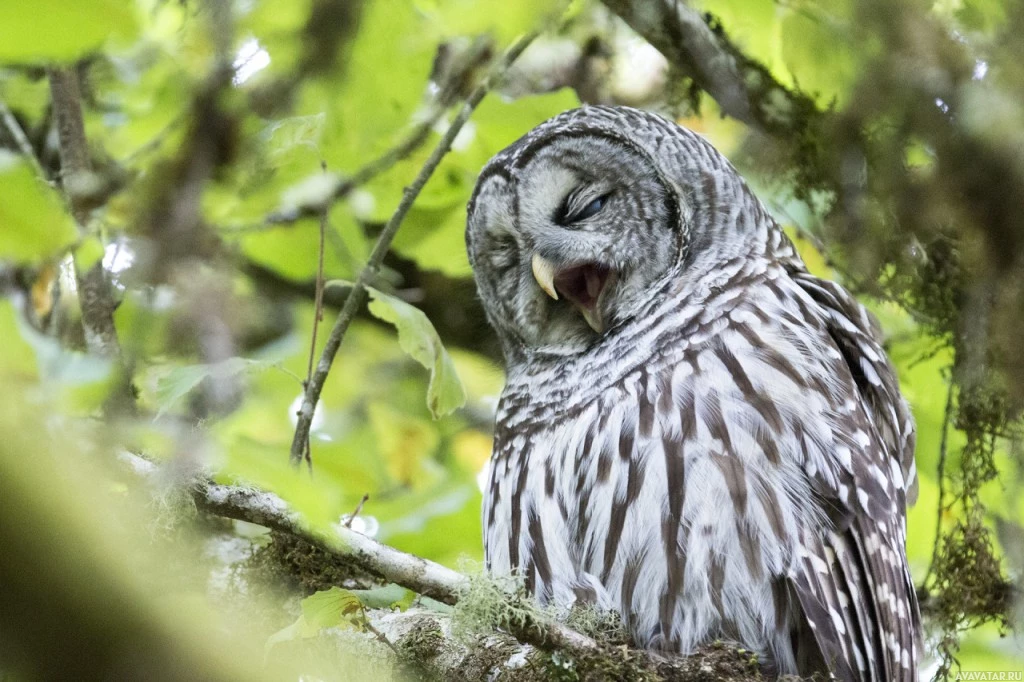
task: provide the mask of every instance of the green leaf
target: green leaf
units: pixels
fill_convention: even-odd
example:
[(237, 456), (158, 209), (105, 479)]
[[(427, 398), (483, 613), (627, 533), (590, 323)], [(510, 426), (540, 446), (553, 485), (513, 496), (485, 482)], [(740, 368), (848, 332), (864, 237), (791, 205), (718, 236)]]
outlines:
[(74, 258), (75, 266), (78, 272), (86, 272), (103, 259), (105, 252), (103, 244), (96, 236), (90, 236), (82, 241), (76, 248), (74, 254)]
[(158, 407), (157, 418), (177, 406), (180, 401), (208, 377), (223, 379), (233, 377), (244, 372), (264, 367), (264, 363), (240, 357), (233, 357), (218, 363), (181, 366), (173, 367), (157, 380), (155, 399)]
[(295, 622), (270, 636), (265, 645), (266, 654), (278, 643), (315, 637), (325, 628), (350, 625), (361, 629), (365, 621), (364, 608), (359, 598), (354, 592), (338, 587), (333, 587), (327, 590), (317, 592), (301, 601), (302, 613)]
[(313, 115), (289, 117), (268, 124), (260, 136), (267, 144), (270, 158), (275, 159), (286, 154), (296, 147), (306, 147), (319, 155), (318, 145), (324, 126), (325, 114), (321, 112)]
[(98, 48), (112, 36), (129, 39), (137, 34), (138, 26), (133, 3), (120, 0), (36, 0), (32, 3), (21, 0), (7, 0), (0, 3), (0, 61), (16, 62), (51, 61), (71, 62)]
[(369, 293), (372, 299), (369, 305), (370, 312), (379, 319), (393, 324), (398, 332), (399, 342), (403, 350), (431, 372), (427, 396), (428, 407), (435, 418), (448, 414), (465, 404), (466, 394), (452, 361), (433, 326), (423, 312), (399, 299), (369, 287)]
[(336, 626), (352, 619), (353, 615), (362, 613), (363, 607), (358, 597), (350, 591), (339, 587), (333, 587), (327, 590), (318, 592), (304, 599), (301, 604), (303, 618), (308, 631), (312, 630), (314, 634), (323, 628)]
[(565, 0), (554, 2), (550, 0), (519, 0), (515, 2), (488, 2), (486, 11), (482, 11), (479, 3), (475, 0), (414, 0), (414, 6), (438, 23), (444, 35), (471, 35), (492, 31), (501, 41), (506, 41), (556, 18), (565, 10), (569, 3)]
[(65, 210), (57, 193), (37, 178), (32, 168), (14, 154), (0, 150), (0, 230), (0, 260), (30, 261), (49, 256), (66, 248), (77, 238), (77, 231), (71, 217)]
[(861, 72), (860, 63), (869, 53), (864, 50), (857, 51), (851, 41), (853, 6), (847, 0), (827, 4), (812, 2), (801, 3), (801, 10), (792, 10), (785, 13), (781, 21), (782, 57), (785, 66), (801, 89), (815, 97), (826, 107), (834, 103), (841, 108), (850, 94), (852, 85)]
[(417, 596), (415, 592), (396, 584), (392, 583), (385, 586), (364, 590), (352, 590), (351, 593), (356, 596), (361, 604), (366, 608), (372, 609), (391, 608), (396, 608), (403, 611), (408, 608)]

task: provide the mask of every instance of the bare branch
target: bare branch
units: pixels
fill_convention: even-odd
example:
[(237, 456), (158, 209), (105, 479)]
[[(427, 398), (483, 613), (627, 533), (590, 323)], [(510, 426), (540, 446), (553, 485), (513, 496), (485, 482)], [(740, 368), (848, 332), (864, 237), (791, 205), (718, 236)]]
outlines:
[[(84, 128), (78, 74), (75, 67), (52, 67), (48, 71), (53, 108), (58, 132), (62, 187), (70, 205), (71, 211), (83, 234), (87, 225), (91, 200), (96, 183), (91, 170), (90, 154)], [(83, 324), (87, 344), (91, 352), (111, 357), (119, 355), (120, 349), (113, 317), (115, 305), (101, 259), (85, 273), (77, 272)]]
[(33, 168), (40, 178), (52, 184), (45, 170), (41, 165), (26, 135), (14, 115), (4, 102), (0, 99), (0, 117), (21, 153)]
[(410, 186), (406, 188), (401, 201), (380, 235), (370, 255), (367, 263), (356, 280), (328, 338), (313, 376), (306, 389), (302, 405), (297, 414), (298, 418), (290, 455), (292, 463), (297, 465), (302, 461), (305, 443), (308, 438), (315, 406), (318, 401), (331, 366), (349, 326), (366, 299), (366, 287), (372, 283), (391, 244), (407, 213), (460, 131), (476, 108), (489, 91), (492, 85), (507, 69), (532, 41), (536, 34), (530, 34), (520, 39), (509, 48), (495, 69), (469, 96), (458, 114)]

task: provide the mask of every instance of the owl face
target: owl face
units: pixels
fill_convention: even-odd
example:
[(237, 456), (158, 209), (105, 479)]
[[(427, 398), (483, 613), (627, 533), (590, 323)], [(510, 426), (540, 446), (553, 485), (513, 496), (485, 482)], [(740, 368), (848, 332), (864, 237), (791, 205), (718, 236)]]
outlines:
[(582, 352), (627, 320), (652, 296), (657, 284), (681, 258), (682, 233), (676, 196), (645, 150), (615, 132), (581, 126), (557, 129), (546, 135), (531, 133), (494, 158), (481, 174), (468, 216), (467, 245), (479, 292), (490, 321), (501, 338), (507, 354), (519, 352), (563, 355)]

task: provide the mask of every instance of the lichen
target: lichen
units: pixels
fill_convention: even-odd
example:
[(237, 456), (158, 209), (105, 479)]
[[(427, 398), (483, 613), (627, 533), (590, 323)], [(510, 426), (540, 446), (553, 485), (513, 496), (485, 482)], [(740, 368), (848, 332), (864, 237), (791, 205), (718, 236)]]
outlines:
[(352, 589), (362, 589), (379, 583), (373, 576), (300, 538), (282, 533), (272, 532), (270, 542), (255, 553), (252, 562), (262, 564), (266, 569), (279, 578), (293, 583), (307, 593), (323, 590), (336, 586)]

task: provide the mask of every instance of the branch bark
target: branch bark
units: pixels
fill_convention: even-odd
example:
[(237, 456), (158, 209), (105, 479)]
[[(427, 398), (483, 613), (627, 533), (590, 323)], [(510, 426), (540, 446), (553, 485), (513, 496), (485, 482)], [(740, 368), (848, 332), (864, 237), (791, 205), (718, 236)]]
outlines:
[(294, 465), (300, 464), (304, 455), (315, 408), (335, 357), (348, 328), (367, 297), (366, 287), (372, 283), (391, 244), (407, 213), (472, 113), (490, 90), (496, 79), (500, 77), (533, 40), (536, 34), (530, 34), (520, 39), (509, 48), (491, 75), (470, 93), (458, 114), (410, 186), (406, 188), (401, 201), (381, 233), (365, 265), (351, 290), (328, 338), (311, 380), (307, 384), (302, 404), (297, 414), (297, 424), (289, 457)]
[[(89, 215), (89, 203), (96, 183), (91, 170), (90, 154), (84, 128), (78, 70), (73, 67), (51, 67), (48, 72), (53, 108), (58, 132), (62, 187), (80, 231), (85, 234)], [(107, 277), (101, 259), (84, 273), (76, 270), (85, 338), (89, 351), (109, 357), (119, 356), (120, 348), (113, 318), (115, 306)]]
[[(507, 623), (502, 632), (480, 633), (473, 642), (454, 636), (449, 616), (416, 608), (400, 614), (386, 610), (366, 611), (371, 624), (417, 667), (430, 674), (457, 680), (489, 679), (489, 673), (502, 670), (502, 680), (536, 680), (538, 667), (570, 665), (582, 679), (625, 679), (670, 680), (680, 682), (753, 682), (761, 679), (757, 661), (748, 652), (726, 645), (713, 645), (686, 657), (666, 658), (654, 652), (604, 644), (551, 618), (533, 618), (526, 622)], [(254, 523), (303, 540), (341, 561), (446, 604), (456, 604), (469, 586), (469, 577), (443, 566), (384, 545), (338, 523), (330, 534), (310, 531), (280, 497), (258, 489), (214, 483), (205, 479), (196, 479), (188, 489), (197, 508), (212, 515)], [(161, 470), (155, 463), (125, 451), (119, 456), (137, 475), (152, 482), (158, 480)], [(429, 639), (432, 645), (425, 650), (424, 639)], [(508, 599), (522, 598), (511, 594)]]
[(731, 43), (720, 28), (709, 25), (704, 16), (681, 0), (651, 0), (643, 3), (633, 0), (603, 0), (604, 4), (664, 55), (666, 59), (716, 100), (725, 114), (765, 132), (775, 135), (799, 135), (820, 113), (810, 98), (779, 83), (765, 67), (746, 56)]

